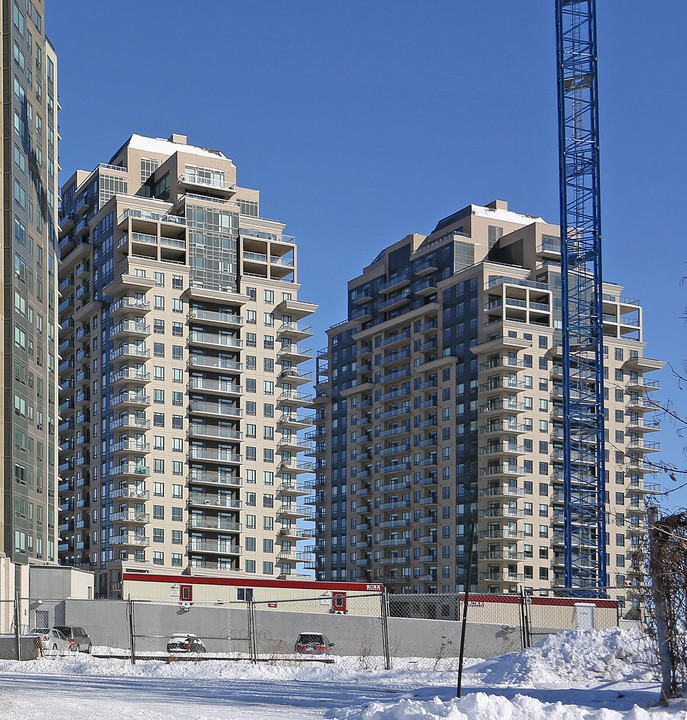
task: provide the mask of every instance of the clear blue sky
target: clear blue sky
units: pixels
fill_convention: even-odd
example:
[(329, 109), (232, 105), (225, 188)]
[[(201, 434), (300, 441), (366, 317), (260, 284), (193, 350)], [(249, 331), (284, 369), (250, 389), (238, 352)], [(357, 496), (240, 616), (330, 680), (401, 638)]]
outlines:
[[(345, 317), (345, 285), (386, 245), (411, 232), (429, 233), (439, 219), (468, 204), (506, 199), (514, 210), (558, 221), (554, 0), (416, 0), (243, 0), (116, 0), (47, 0), (46, 28), (59, 56), (63, 180), (77, 168), (89, 169), (112, 154), (132, 132), (163, 137), (178, 132), (188, 134), (190, 142), (222, 150), (237, 163), (239, 184), (262, 190), (262, 215), (282, 220), (298, 239), (302, 298), (319, 303), (314, 348), (325, 346), (324, 329)], [(599, 3), (599, 38), (604, 260), (605, 278), (625, 285), (625, 294), (643, 300), (647, 356), (667, 360), (679, 371), (687, 354), (687, 330), (683, 319), (687, 289), (681, 286), (687, 255), (684, 239), (687, 153), (684, 132), (687, 103), (685, 91), (687, 2), (666, 0), (652, 7), (645, 0)], [(685, 468), (684, 444), (672, 423), (664, 421), (663, 459)], [(685, 393), (667, 370), (661, 373), (663, 399), (687, 417)], [(674, 493), (667, 504), (687, 505), (687, 492)]]

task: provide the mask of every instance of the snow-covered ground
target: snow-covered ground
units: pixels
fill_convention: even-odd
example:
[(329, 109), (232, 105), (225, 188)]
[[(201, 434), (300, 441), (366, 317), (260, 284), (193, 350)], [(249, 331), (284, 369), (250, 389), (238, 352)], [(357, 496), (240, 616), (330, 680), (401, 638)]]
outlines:
[[(650, 654), (636, 633), (614, 629), (598, 631), (576, 631), (553, 636), (534, 648), (485, 661), (471, 660), (463, 676), (463, 698), (455, 699), (457, 673), (453, 670), (433, 670), (435, 659), (396, 660), (391, 671), (365, 670), (366, 657), (329, 664), (278, 662), (251, 665), (242, 661), (165, 662), (152, 660), (131, 665), (128, 661), (84, 655), (46, 658), (33, 662), (0, 661), (0, 719), (21, 720), (44, 718), (51, 720), (96, 720), (100, 718), (123, 720), (307, 720), (314, 718), (360, 720), (687, 720), (687, 700), (674, 701), (668, 709), (653, 707), (659, 693)], [(440, 669), (455, 659), (443, 658)]]

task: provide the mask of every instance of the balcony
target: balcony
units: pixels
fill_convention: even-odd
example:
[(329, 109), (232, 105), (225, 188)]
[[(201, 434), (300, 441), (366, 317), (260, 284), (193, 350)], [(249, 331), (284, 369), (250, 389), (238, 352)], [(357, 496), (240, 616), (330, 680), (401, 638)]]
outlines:
[(525, 468), (508, 464), (500, 464), (497, 466), (488, 467), (479, 469), (479, 477), (491, 477), (503, 475), (508, 476), (520, 476), (525, 474)]
[(123, 339), (128, 337), (135, 338), (144, 338), (150, 336), (150, 325), (136, 321), (124, 320), (110, 330), (110, 339)]
[(110, 381), (112, 385), (115, 385), (131, 383), (141, 384), (150, 382), (150, 373), (138, 369), (125, 367), (112, 375)]
[(135, 392), (125, 390), (112, 398), (111, 407), (116, 408), (121, 410), (124, 407), (139, 407), (143, 408), (151, 406), (150, 396)]
[(222, 349), (227, 348), (235, 350), (239, 350), (244, 346), (241, 340), (231, 336), (216, 334), (207, 332), (193, 331), (189, 335), (187, 343), (189, 346), (193, 345), (197, 346)]
[(132, 415), (125, 415), (110, 422), (110, 429), (114, 430), (121, 429), (125, 429), (146, 430), (150, 428), (150, 421), (144, 418), (137, 417)]
[(298, 505), (294, 503), (284, 503), (277, 507), (277, 518), (289, 518), (293, 519), (304, 518), (309, 518), (314, 519), (315, 513), (315, 508), (306, 506)]
[(524, 511), (510, 506), (499, 506), (497, 507), (489, 507), (479, 511), (479, 517), (484, 518), (502, 518), (506, 519), (521, 518), (525, 517)]
[(479, 448), (479, 455), (508, 455), (517, 456), (525, 454), (527, 452), (524, 445), (518, 445), (506, 442), (487, 446)]
[(525, 490), (508, 484), (500, 484), (480, 489), (479, 494), (482, 497), (525, 497)]
[(277, 330), (278, 337), (285, 337), (289, 338), (296, 343), (313, 335), (313, 330), (312, 325), (299, 322), (286, 322), (281, 324)]
[(312, 382), (313, 378), (313, 375), (311, 371), (301, 370), (294, 368), (288, 368), (281, 371), (278, 376), (279, 381), (297, 385), (306, 384)]
[(188, 523), (189, 528), (194, 529), (199, 529), (208, 531), (227, 532), (241, 532), (243, 525), (240, 523), (234, 522), (226, 518), (211, 516), (207, 516), (196, 512), (192, 512), (189, 518)]
[(294, 430), (299, 430), (308, 428), (313, 426), (315, 422), (315, 414), (306, 415), (294, 413), (284, 413), (277, 419), (278, 426), (288, 428)]
[(135, 298), (126, 296), (121, 298), (112, 305), (109, 312), (113, 315), (138, 314), (150, 312), (150, 303), (142, 299)]
[(289, 460), (282, 459), (279, 464), (279, 472), (285, 472), (298, 474), (301, 473), (308, 473), (314, 471), (314, 463), (306, 461), (299, 461), (291, 459)]
[(296, 344), (289, 344), (281, 347), (277, 353), (277, 359), (280, 361), (286, 361), (297, 364), (309, 360), (313, 358), (313, 351), (309, 348), (304, 348)]
[(244, 552), (241, 546), (224, 541), (218, 540), (202, 540), (193, 538), (188, 544), (187, 547), (188, 552), (199, 553), (206, 553), (226, 555), (240, 555)]
[(200, 506), (206, 508), (239, 510), (242, 506), (242, 502), (238, 500), (222, 495), (211, 495), (203, 493), (192, 492), (189, 496), (188, 501), (189, 505)]
[(150, 496), (149, 491), (141, 488), (131, 486), (117, 489), (110, 492), (108, 497), (110, 500), (131, 498), (140, 501), (149, 500)]
[(294, 453), (303, 452), (313, 452), (315, 449), (315, 444), (313, 441), (305, 439), (301, 439), (296, 435), (288, 435), (278, 442), (277, 446), (277, 450), (279, 453), (288, 452)]
[(220, 381), (203, 378), (191, 378), (187, 385), (188, 391), (196, 391), (206, 393), (226, 395), (237, 396), (241, 396), (243, 392), (242, 386), (226, 381)]
[(224, 464), (241, 464), (243, 460), (241, 455), (235, 454), (231, 451), (218, 449), (211, 449), (191, 446), (189, 449), (187, 457), (189, 461), (201, 461), (206, 463), (210, 462)]
[(242, 486), (242, 478), (227, 472), (213, 472), (200, 470), (193, 468), (190, 472), (188, 479), (189, 484), (198, 485), (207, 485), (212, 487), (225, 488), (237, 488)]
[(303, 393), (292, 390), (288, 390), (281, 393), (276, 402), (281, 406), (284, 405), (295, 407), (303, 407), (312, 406), (314, 397), (311, 393)]
[(145, 524), (151, 521), (149, 513), (127, 510), (111, 514), (108, 519), (112, 522), (120, 522), (136, 524)]
[(145, 477), (150, 475), (150, 470), (148, 466), (136, 463), (125, 462), (119, 465), (113, 466), (110, 468), (108, 472), (111, 477), (117, 477), (121, 478), (130, 477)]
[(512, 401), (500, 400), (502, 401), (494, 401), (480, 406), (480, 412), (489, 414), (502, 413), (507, 413), (509, 414), (526, 412), (529, 408), (523, 403)]
[(299, 483), (291, 481), (286, 481), (281, 483), (277, 490), (277, 494), (281, 496), (287, 495), (288, 496), (300, 496), (309, 495), (313, 490), (313, 486), (312, 482), (303, 482)]
[(145, 536), (132, 533), (126, 533), (111, 537), (110, 536), (109, 541), (111, 545), (141, 547), (146, 547), (150, 545), (150, 538)]
[(212, 175), (186, 172), (178, 177), (178, 185), (183, 188), (200, 189), (200, 194), (204, 195), (209, 194), (225, 198), (230, 198), (234, 196), (236, 192), (236, 184), (223, 180), (223, 173), (218, 173), (222, 178), (216, 177), (214, 173)]
[(138, 345), (134, 344), (123, 344), (118, 348), (110, 352), (110, 361), (112, 362), (120, 360), (147, 360), (150, 356), (150, 350), (143, 344)]
[(244, 324), (244, 318), (237, 314), (208, 311), (193, 308), (188, 314), (188, 320), (194, 322), (194, 324), (208, 324), (212, 326), (230, 327), (241, 328)]
[(195, 400), (191, 400), (189, 407), (189, 412), (198, 415), (204, 415), (216, 417), (234, 417), (238, 418), (243, 417), (243, 411), (226, 403), (212, 403)]
[(239, 372), (243, 371), (243, 364), (235, 361), (222, 358), (210, 357), (195, 355), (191, 355), (188, 362), (188, 368), (197, 368), (203, 370), (221, 372), (228, 371)]
[(232, 440), (238, 442), (243, 440), (243, 433), (230, 428), (212, 425), (203, 425), (194, 423), (189, 427), (188, 434), (190, 438), (198, 438), (216, 440)]
[(110, 453), (115, 454), (137, 453), (146, 454), (150, 452), (150, 447), (149, 443), (141, 442), (137, 440), (129, 439), (130, 440), (125, 440), (115, 443), (110, 446)]
[(526, 367), (524, 361), (510, 356), (500, 356), (479, 364), (479, 372), (483, 372), (506, 373), (515, 372)]

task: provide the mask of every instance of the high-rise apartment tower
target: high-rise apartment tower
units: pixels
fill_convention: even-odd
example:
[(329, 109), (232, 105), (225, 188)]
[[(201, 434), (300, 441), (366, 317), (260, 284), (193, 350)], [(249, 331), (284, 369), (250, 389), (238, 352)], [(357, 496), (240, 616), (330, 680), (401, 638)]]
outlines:
[(2, 61), (3, 142), (0, 151), (2, 159), (2, 295), (2, 358), (4, 390), (0, 395), (3, 441), (1, 445), (0, 511), (0, 550), (17, 563), (25, 563), (32, 559), (57, 561), (57, 292), (56, 224), (58, 188), (56, 55), (44, 33), (44, 0), (2, 0)]
[(313, 397), (298, 390), (312, 378), (298, 366), (313, 355), (299, 343), (313, 333), (303, 321), (316, 307), (298, 299), (297, 250), (294, 238), (283, 233), (284, 224), (260, 217), (258, 191), (236, 186), (236, 166), (220, 152), (188, 144), (185, 136), (176, 134), (165, 140), (133, 135), (108, 162), (90, 172), (78, 171), (63, 186), (60, 252), (62, 389), (60, 561), (94, 569), (98, 594), (117, 597), (123, 570), (202, 573), (295, 574), (309, 556), (296, 550), (296, 542), (308, 535), (296, 523), (314, 510), (297, 502), (313, 485), (302, 479), (313, 465), (297, 458), (305, 446), (297, 434), (308, 427), (312, 416), (301, 412)]
[[(502, 200), (484, 207), (472, 205), (440, 221), (429, 237), (413, 234), (384, 249), (348, 286), (348, 320), (328, 330), (328, 346), (318, 354), (316, 389), (316, 543), (318, 579), (386, 582), (391, 592), (449, 593), (465, 589), (470, 528), (477, 523), (472, 586), (483, 592), (507, 593), (561, 587), (564, 582), (562, 372), (559, 228), (542, 219), (510, 211)], [(624, 297), (620, 286), (605, 282), (603, 298), (607, 492), (606, 560), (614, 596), (628, 594), (633, 556), (644, 530), (644, 495), (656, 487), (646, 481), (645, 454), (660, 449), (646, 437), (658, 428), (645, 397), (658, 383), (643, 376), (664, 363), (643, 357), (642, 310), (637, 301)], [(591, 531), (587, 540), (592, 564), (596, 540)]]

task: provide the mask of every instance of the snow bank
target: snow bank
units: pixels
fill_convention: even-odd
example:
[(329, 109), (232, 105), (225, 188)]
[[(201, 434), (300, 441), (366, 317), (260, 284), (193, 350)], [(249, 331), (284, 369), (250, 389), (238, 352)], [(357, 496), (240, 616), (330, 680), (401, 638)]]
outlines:
[(685, 718), (685, 704), (679, 703), (667, 710), (654, 708), (646, 710), (635, 705), (631, 710), (620, 711), (603, 708), (588, 708), (560, 702), (552, 703), (542, 702), (535, 698), (523, 695), (516, 695), (511, 699), (496, 695), (490, 695), (481, 692), (443, 703), (438, 697), (431, 701), (404, 700), (392, 704), (372, 703), (363, 709), (352, 709), (330, 713), (329, 717), (344, 720), (615, 720), (676, 720)]
[(532, 687), (574, 681), (578, 682), (606, 680), (653, 680), (655, 658), (648, 643), (637, 629), (608, 628), (600, 630), (569, 631), (548, 637), (535, 646), (522, 651), (501, 656), (473, 666), (467, 672), (468, 677), (472, 674), (488, 685), (524, 685)]

